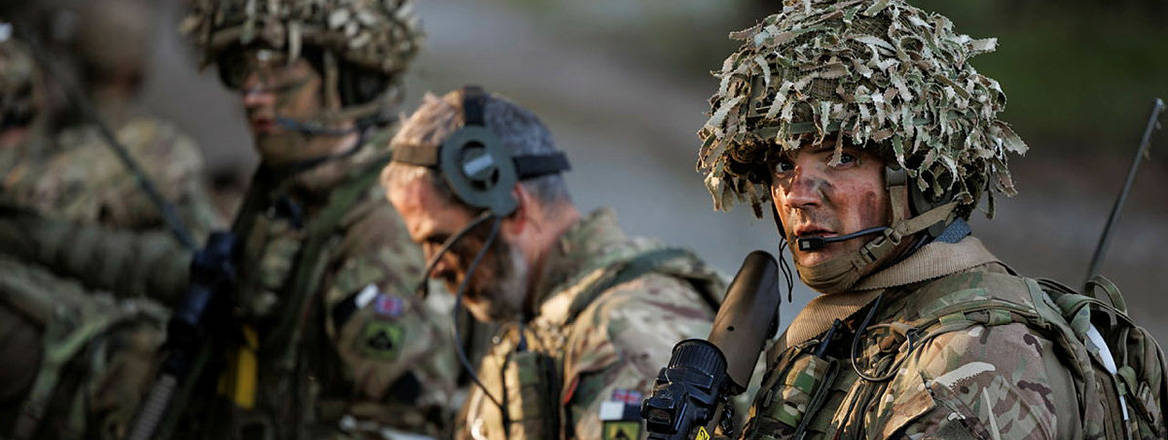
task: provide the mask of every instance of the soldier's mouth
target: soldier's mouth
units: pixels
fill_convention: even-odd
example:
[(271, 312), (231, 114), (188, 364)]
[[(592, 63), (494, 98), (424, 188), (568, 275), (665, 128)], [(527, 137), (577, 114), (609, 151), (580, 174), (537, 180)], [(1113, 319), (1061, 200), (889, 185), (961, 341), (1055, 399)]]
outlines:
[(275, 132), (276, 128), (277, 128), (274, 120), (266, 118), (255, 118), (248, 121), (250, 126), (250, 127), (254, 133), (258, 133), (267, 134)]
[(796, 228), (792, 231), (795, 238), (824, 237), (830, 237), (836, 236), (840, 235), (830, 229), (814, 226), (802, 226)]

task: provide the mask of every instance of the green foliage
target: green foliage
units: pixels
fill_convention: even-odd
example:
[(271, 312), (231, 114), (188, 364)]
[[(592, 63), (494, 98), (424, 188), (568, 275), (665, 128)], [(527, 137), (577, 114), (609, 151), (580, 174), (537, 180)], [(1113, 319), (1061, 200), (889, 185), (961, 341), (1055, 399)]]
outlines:
[(1079, 0), (1066, 2), (1040, 1), (1019, 2), (1006, 0), (959, 2), (936, 0), (919, 0), (914, 5), (948, 15), (963, 33), (976, 37), (992, 35), (999, 39), (999, 48), (993, 55), (977, 58), (972, 62), (981, 72), (998, 80), (1010, 98), (1002, 117), (1012, 123), (1023, 138), (1036, 147), (1036, 154), (1057, 153), (1046, 149), (1089, 151), (1128, 152), (1133, 146), (1154, 97), (1168, 97), (1168, 30), (1163, 23), (1168, 19), (1164, 5), (1146, 1), (1106, 3)]

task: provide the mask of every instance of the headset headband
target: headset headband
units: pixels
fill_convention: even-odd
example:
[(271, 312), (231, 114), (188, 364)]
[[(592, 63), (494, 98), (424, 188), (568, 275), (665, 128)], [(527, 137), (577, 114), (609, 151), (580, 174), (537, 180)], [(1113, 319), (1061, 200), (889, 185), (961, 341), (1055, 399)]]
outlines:
[(490, 209), (498, 216), (508, 215), (514, 210), (517, 203), (511, 193), (512, 188), (516, 182), (570, 170), (570, 165), (563, 151), (547, 154), (513, 155), (485, 124), (485, 109), (488, 96), (480, 86), (464, 86), (462, 90), (464, 124), (460, 129), (450, 134), (440, 146), (400, 146), (393, 152), (393, 161), (431, 168), (441, 172), (452, 191), (465, 203), (473, 207)]

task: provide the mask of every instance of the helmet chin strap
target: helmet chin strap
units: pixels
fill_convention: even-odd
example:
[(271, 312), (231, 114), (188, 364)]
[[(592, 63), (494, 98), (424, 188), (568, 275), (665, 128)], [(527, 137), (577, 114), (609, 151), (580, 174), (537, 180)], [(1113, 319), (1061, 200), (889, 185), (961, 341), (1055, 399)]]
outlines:
[(338, 137), (347, 135), (359, 131), (358, 127), (355, 125), (349, 128), (334, 128), (328, 127), (321, 123), (314, 121), (305, 121), (284, 117), (275, 117), (275, 123), (285, 129), (297, 132), (307, 136), (334, 136)]
[[(358, 134), (357, 138), (352, 145), (341, 151), (334, 152), (315, 157), (277, 165), (262, 162), (260, 166), (269, 172), (269, 178), (282, 179), (306, 171), (326, 162), (351, 156), (361, 150), (365, 143), (365, 130), (354, 129), (349, 132)], [(312, 134), (296, 131), (283, 135), (291, 138), (284, 141), (288, 143), (284, 148), (303, 148)]]

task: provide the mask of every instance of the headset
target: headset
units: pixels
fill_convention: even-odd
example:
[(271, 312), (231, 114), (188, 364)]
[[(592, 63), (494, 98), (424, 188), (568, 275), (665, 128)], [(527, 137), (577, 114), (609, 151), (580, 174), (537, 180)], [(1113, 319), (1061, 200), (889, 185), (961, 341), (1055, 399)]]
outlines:
[(452, 134), (437, 148), (411, 146), (402, 148), (394, 152), (393, 161), (433, 168), (440, 172), (452, 193), (461, 201), (472, 208), (485, 210), (497, 217), (505, 217), (513, 213), (518, 204), (512, 192), (516, 182), (569, 171), (571, 166), (563, 152), (544, 154), (514, 155), (485, 124), (485, 109), (488, 96), (482, 87), (470, 85), (461, 88), (464, 122), (463, 126)]

